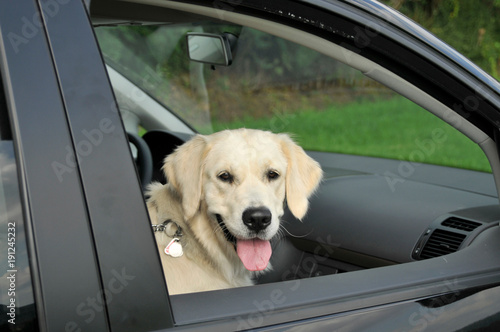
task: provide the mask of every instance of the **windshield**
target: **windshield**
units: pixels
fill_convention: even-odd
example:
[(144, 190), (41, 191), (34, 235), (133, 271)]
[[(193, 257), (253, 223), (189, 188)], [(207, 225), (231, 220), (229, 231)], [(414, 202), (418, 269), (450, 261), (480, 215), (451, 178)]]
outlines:
[[(162, 104), (166, 113), (173, 113), (200, 133), (207, 134), (224, 129), (245, 127), (290, 133), (300, 145), (309, 150), (346, 153), (438, 164), (487, 171), (491, 171), (488, 162), (480, 148), (456, 130), (417, 105), (352, 68), (325, 55), (290, 41), (253, 29), (236, 25), (210, 22), (197, 22), (171, 25), (99, 27), (96, 31), (106, 62), (150, 96)], [(189, 60), (186, 36), (187, 32), (208, 33), (221, 35), (227, 32), (238, 39), (231, 49), (232, 63), (228, 66), (216, 66)], [(152, 129), (148, 121), (139, 119), (141, 133)]]

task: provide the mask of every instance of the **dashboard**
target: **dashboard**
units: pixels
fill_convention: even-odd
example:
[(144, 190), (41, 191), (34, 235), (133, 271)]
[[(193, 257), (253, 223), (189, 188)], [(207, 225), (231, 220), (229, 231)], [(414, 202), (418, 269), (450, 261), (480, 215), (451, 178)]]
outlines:
[[(263, 282), (340, 273), (404, 263), (431, 258), (453, 253), (468, 246), (483, 232), (489, 228), (498, 225), (500, 218), (500, 208), (496, 195), (492, 174), (432, 165), (414, 164), (414, 173), (406, 177), (396, 175), (403, 165), (412, 166), (409, 162), (393, 160), (319, 152), (310, 152), (311, 156), (322, 164), (325, 178), (317, 193), (312, 197), (309, 212), (302, 221), (295, 219), (291, 213), (287, 212), (282, 220), (286, 235), (276, 241), (272, 262), (274, 269), (271, 275), (262, 277)], [(297, 271), (291, 274), (282, 271)]]

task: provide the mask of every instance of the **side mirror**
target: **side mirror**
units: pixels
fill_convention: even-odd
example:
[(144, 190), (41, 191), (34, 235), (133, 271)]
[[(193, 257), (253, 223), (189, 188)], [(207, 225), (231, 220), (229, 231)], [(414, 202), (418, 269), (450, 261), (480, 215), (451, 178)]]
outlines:
[(214, 65), (225, 66), (229, 66), (232, 62), (231, 45), (227, 35), (225, 34), (221, 35), (205, 33), (188, 33), (187, 36), (188, 53), (190, 60)]

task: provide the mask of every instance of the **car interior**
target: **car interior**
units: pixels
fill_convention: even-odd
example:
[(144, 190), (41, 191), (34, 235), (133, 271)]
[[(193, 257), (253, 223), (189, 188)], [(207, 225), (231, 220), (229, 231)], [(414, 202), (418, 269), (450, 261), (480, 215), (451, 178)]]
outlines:
[[(262, 284), (332, 275), (351, 275), (354, 280), (381, 277), (388, 283), (372, 285), (373, 289), (423, 282), (446, 274), (447, 278), (474, 273), (498, 267), (500, 249), (499, 232), (500, 208), (498, 200), (500, 165), (496, 144), (486, 133), (440, 101), (374, 61), (313, 34), (281, 24), (229, 11), (220, 13), (216, 9), (175, 2), (145, 1), (145, 4), (123, 3), (123, 12), (107, 6), (107, 2), (91, 2), (91, 16), (100, 43), (99, 29), (119, 28), (124, 26), (194, 24), (208, 21), (252, 28), (304, 46), (344, 64), (401, 95), (448, 123), (480, 147), (490, 162), (492, 173), (390, 159), (330, 152), (307, 151), (322, 166), (325, 176), (319, 190), (312, 198), (308, 214), (302, 221), (297, 221), (288, 211), (282, 220), (287, 232), (273, 241), (272, 271), (260, 277), (258, 283)], [(197, 131), (173, 112), (165, 112), (166, 106), (136, 85), (133, 78), (126, 77), (105, 55), (109, 75), (129, 137), (140, 180), (144, 188), (151, 181), (166, 182), (161, 170), (163, 159)], [(432, 148), (432, 140), (419, 148), (419, 152)], [(192, 321), (193, 317), (179, 315), (179, 320)], [(379, 271), (372, 275), (365, 273)]]

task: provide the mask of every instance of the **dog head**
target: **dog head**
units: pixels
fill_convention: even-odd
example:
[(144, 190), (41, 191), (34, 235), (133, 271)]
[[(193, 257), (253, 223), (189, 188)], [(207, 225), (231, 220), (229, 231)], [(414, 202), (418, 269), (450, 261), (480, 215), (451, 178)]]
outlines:
[(169, 182), (181, 197), (186, 222), (204, 208), (210, 219), (221, 227), (227, 240), (235, 244), (238, 255), (248, 270), (263, 270), (267, 265), (271, 251), (269, 241), (278, 231), (285, 201), (296, 218), (302, 219), (308, 210), (308, 199), (317, 187), (322, 177), (321, 167), (285, 134), (275, 134), (259, 130), (239, 129), (219, 132), (208, 136), (197, 135), (166, 158), (163, 169)]

